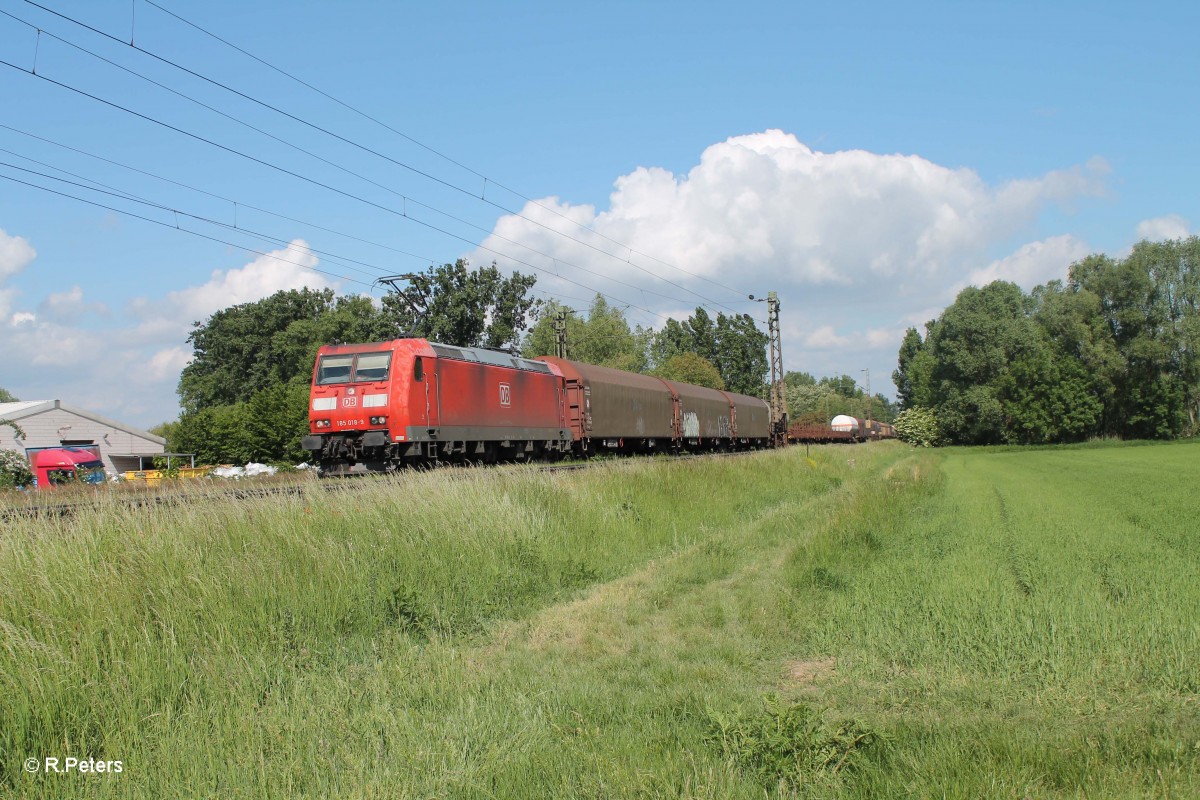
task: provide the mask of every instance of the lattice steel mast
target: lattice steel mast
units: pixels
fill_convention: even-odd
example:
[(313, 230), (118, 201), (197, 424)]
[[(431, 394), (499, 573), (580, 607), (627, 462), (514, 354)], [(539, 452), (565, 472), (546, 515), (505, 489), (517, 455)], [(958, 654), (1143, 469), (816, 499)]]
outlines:
[(788, 424), (788, 411), (783, 376), (779, 314), (780, 303), (776, 292), (768, 292), (768, 326), (771, 381), (769, 400), (771, 419), (771, 437), (773, 445), (778, 446), (785, 444)]

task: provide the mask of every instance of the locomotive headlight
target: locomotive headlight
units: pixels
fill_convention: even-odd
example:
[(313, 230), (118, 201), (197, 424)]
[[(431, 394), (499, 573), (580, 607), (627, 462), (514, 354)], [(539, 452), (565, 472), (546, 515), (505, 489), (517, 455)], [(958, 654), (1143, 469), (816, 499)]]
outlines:
[(385, 425), (387, 421), (387, 416), (374, 416), (369, 418), (370, 425)]
[(319, 419), (315, 421), (315, 427), (319, 429), (327, 428), (331, 428), (331, 421), (328, 419)]

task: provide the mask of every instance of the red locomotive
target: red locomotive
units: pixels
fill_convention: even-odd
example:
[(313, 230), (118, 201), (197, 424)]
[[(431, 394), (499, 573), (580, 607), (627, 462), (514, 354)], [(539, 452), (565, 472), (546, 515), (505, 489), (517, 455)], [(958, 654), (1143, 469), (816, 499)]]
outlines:
[(760, 399), (557, 358), (524, 359), (493, 350), (447, 346), (420, 339), (399, 339), (380, 343), (324, 346), (319, 352), (313, 374), (309, 411), (310, 434), (301, 441), (326, 476), (389, 471), (402, 466), (440, 461), (493, 461), (595, 454), (599, 452), (671, 452), (767, 447), (770, 424), (767, 403)]

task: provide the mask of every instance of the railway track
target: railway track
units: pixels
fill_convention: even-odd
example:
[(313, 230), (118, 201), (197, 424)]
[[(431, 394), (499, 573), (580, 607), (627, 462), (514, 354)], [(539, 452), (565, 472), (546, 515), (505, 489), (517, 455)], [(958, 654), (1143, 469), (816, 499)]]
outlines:
[[(359, 478), (343, 478), (334, 480), (308, 481), (279, 486), (231, 487), (221, 490), (163, 493), (146, 496), (121, 497), (114, 495), (82, 502), (44, 503), (32, 502), (27, 505), (0, 507), (0, 523), (26, 519), (63, 519), (100, 508), (102, 503), (111, 502), (118, 507), (132, 511), (169, 508), (216, 500), (242, 502), (291, 495), (301, 495), (308, 489), (314, 487), (328, 492), (343, 491)], [(571, 472), (596, 468), (621, 463), (639, 463), (639, 458), (603, 458), (589, 461), (540, 465), (538, 471), (548, 473)], [(671, 464), (700, 459), (709, 459), (744, 456), (764, 451), (758, 450), (748, 450), (700, 454), (687, 454), (670, 457)], [(452, 469), (451, 464), (441, 469)]]

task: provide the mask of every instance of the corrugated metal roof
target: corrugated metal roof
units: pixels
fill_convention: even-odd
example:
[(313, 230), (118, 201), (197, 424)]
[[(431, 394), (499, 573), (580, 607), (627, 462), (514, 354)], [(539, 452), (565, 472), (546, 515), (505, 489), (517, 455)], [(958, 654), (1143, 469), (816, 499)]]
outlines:
[(70, 405), (58, 400), (45, 400), (41, 401), (27, 401), (12, 403), (0, 403), (0, 419), (17, 420), (33, 414), (57, 408), (131, 434), (140, 438), (166, 446), (166, 440), (149, 432), (78, 407)]
[(42, 405), (52, 405), (54, 401), (44, 400), (37, 401), (20, 401), (16, 402), (0, 403), (0, 418), (6, 418), (11, 415), (21, 414)]

